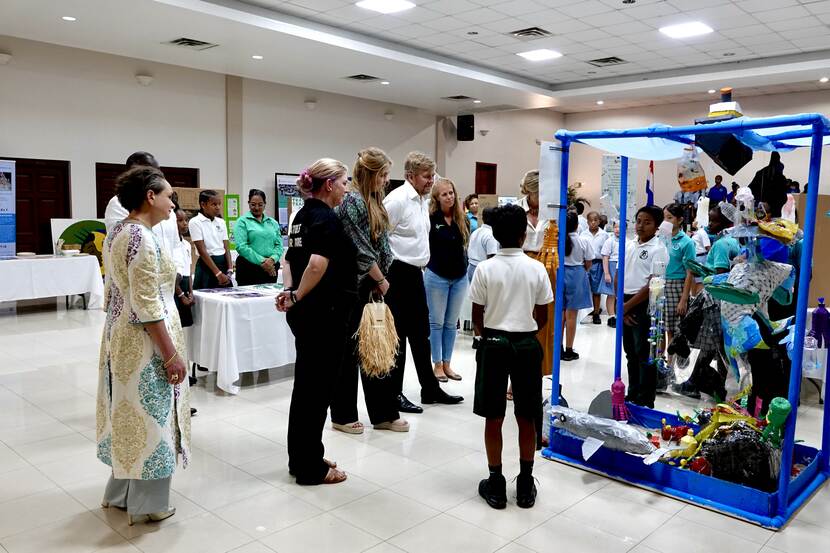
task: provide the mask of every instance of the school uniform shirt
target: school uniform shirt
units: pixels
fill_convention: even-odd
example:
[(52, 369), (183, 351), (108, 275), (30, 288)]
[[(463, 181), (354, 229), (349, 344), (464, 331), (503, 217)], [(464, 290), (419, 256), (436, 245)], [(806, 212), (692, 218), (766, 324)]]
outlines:
[(625, 265), (624, 294), (635, 294), (647, 284), (649, 280), (657, 271), (656, 264), (661, 262), (665, 266), (668, 262), (668, 254), (660, 239), (655, 235), (650, 241), (641, 244), (637, 239), (628, 240), (625, 250)]
[(389, 244), (395, 259), (414, 266), (425, 267), (430, 260), (429, 239), (430, 225), (427, 199), (417, 193), (412, 184), (407, 180), (404, 184), (395, 189), (387, 195), (383, 202), (389, 217)]
[[(160, 247), (164, 248), (167, 253), (172, 256), (173, 252), (177, 246), (179, 236), (175, 212), (171, 211), (168, 219), (164, 220), (152, 227), (152, 231), (158, 240)], [(106, 233), (109, 234), (116, 224), (128, 217), (129, 213), (120, 203), (117, 196), (113, 196), (108, 203), (105, 210), (105, 221)]]
[(705, 229), (701, 228), (694, 232), (692, 238), (695, 244), (696, 255), (700, 256), (706, 254), (708, 250), (711, 245), (711, 241), (708, 234)]
[(565, 266), (584, 266), (584, 261), (590, 261), (594, 259), (594, 253), (592, 245), (589, 240), (575, 232), (569, 234), (572, 244), (572, 248), (570, 254), (565, 256)]
[(172, 255), (176, 268), (177, 273), (183, 277), (191, 277), (192, 257), (192, 246), (190, 242), (182, 238), (179, 238), (179, 242), (174, 250), (173, 249)]
[(690, 238), (681, 230), (675, 235), (673, 235), (669, 243), (669, 260), (666, 269), (665, 278), (668, 280), (677, 280), (686, 278), (688, 262), (696, 259), (696, 257), (694, 241)]
[[(528, 217), (526, 229), (526, 237), (522, 249), (526, 252), (537, 252), (541, 251), (544, 240), (545, 230), (549, 221), (541, 218), (537, 218), (537, 223), (535, 227), (531, 224)], [(526, 195), (517, 202), (525, 211), (526, 213), (530, 211)]]
[(520, 248), (501, 248), (495, 257), (482, 261), (476, 269), (470, 288), (470, 298), (473, 303), (484, 306), (484, 326), (489, 329), (511, 332), (534, 332), (539, 329), (532, 315), (536, 305), (548, 305), (554, 300), (549, 276), (543, 264), (525, 255)]
[(208, 255), (212, 256), (225, 255), (224, 241), (228, 239), (227, 227), (223, 219), (218, 216), (211, 220), (200, 212), (190, 220), (188, 225), (190, 236), (194, 243), (199, 240), (203, 240)]
[(500, 246), (498, 242), (494, 237), (492, 227), (486, 224), (483, 224), (471, 234), (467, 252), (470, 265), (476, 266), (488, 258), (497, 254), (499, 250)]
[(706, 196), (706, 189), (698, 191), (690, 192), (685, 192), (681, 190), (676, 192), (673, 199), (675, 203), (684, 204), (692, 204), (696, 205), (700, 198)]
[(586, 217), (582, 215), (578, 215), (578, 228), (577, 232), (581, 234), (583, 232), (588, 230), (589, 229), (589, 225)]
[(716, 183), (708, 192), (708, 197), (710, 200), (710, 205), (716, 205), (727, 198), (728, 192), (726, 188), (723, 184), (717, 185)]
[(617, 238), (613, 235), (609, 235), (609, 238), (605, 242), (602, 247), (601, 252), (602, 257), (608, 256), (610, 262), (618, 262), (619, 254), (619, 242)]
[[(467, 257), (464, 239), (461, 232), (455, 222), (447, 223), (443, 214), (440, 210), (430, 215), (430, 224), (429, 243), (430, 257), (427, 267), (435, 274), (446, 279), (457, 279), (465, 276), (467, 269)], [(466, 225), (466, 220), (461, 223)]]
[(713, 269), (730, 269), (731, 261), (741, 253), (741, 247), (737, 240), (728, 234), (723, 234), (713, 242), (706, 261), (707, 266)]
[(597, 230), (596, 234), (592, 234), (589, 229), (580, 233), (580, 237), (587, 240), (591, 243), (594, 259), (601, 259), (601, 253), (603, 245), (607, 241), (609, 234), (601, 228)]

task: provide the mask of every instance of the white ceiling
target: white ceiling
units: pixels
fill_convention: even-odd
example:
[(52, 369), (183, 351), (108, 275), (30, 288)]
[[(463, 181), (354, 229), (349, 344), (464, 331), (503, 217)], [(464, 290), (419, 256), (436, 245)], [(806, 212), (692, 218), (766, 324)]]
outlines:
[[(1, 0), (0, 5), (0, 34), (299, 86), (416, 107), (440, 114), (453, 114), (459, 111), (549, 107), (565, 112), (598, 109), (596, 99), (605, 99), (604, 109), (683, 101), (709, 100), (705, 90), (731, 84), (744, 96), (781, 91), (780, 86), (819, 90), (818, 78), (830, 72), (830, 0), (637, 0), (633, 5), (617, 0), (415, 0), (417, 8), (394, 15), (381, 15), (355, 7), (353, 0)], [(666, 38), (656, 30), (663, 25), (699, 19), (715, 29), (715, 33), (681, 41)], [(221, 46), (200, 53), (161, 44), (183, 36), (213, 42)], [(558, 49), (564, 57), (541, 63), (528, 62), (514, 54), (541, 47)], [(554, 36), (527, 42), (508, 35), (510, 31), (538, 25)], [(341, 77), (364, 72), (392, 81), (390, 85), (352, 83)], [(591, 67), (585, 60), (618, 55), (629, 63), (608, 68)], [(459, 93), (482, 99), (482, 104), (448, 102), (440, 98)], [(75, 23), (60, 21), (63, 14), (78, 17)], [(251, 60), (252, 53), (265, 56), (262, 61)]]

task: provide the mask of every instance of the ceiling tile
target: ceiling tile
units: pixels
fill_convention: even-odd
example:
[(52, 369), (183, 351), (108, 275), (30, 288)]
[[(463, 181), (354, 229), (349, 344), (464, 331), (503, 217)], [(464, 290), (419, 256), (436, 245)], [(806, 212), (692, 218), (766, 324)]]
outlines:
[(787, 19), (792, 19), (810, 16), (810, 13), (803, 6), (795, 6), (791, 7), (770, 10), (756, 13), (755, 15), (760, 21), (764, 22), (781, 21)]
[(343, 7), (352, 3), (354, 3), (342, 0), (322, 0), (302, 1), (296, 0), (298, 1), (282, 2), (280, 7), (298, 6), (302, 8), (313, 10), (319, 12), (325, 12)]
[(830, 49), (830, 35), (825, 35), (823, 36), (801, 37), (795, 36), (789, 41), (803, 50), (811, 50)]
[(527, 28), (534, 26), (534, 24), (522, 19), (506, 17), (506, 18), (496, 21), (482, 24), (481, 27), (501, 34), (510, 33), (510, 32)]
[(607, 12), (613, 9), (606, 4), (605, 4), (597, 0), (590, 0), (578, 1), (578, 0), (562, 6), (559, 10), (567, 15), (576, 18), (583, 18), (597, 14)]
[(472, 37), (472, 41), (481, 44), (494, 47), (511, 44), (514, 44), (519, 41), (511, 36), (496, 34), (498, 35), (486, 36), (478, 36)]
[(422, 7), (417, 7), (416, 9), (412, 9), (393, 14), (391, 14), (392, 16), (411, 23), (420, 23), (446, 17), (446, 15), (439, 12)]
[(451, 15), (480, 8), (481, 6), (467, 0), (435, 0), (435, 1), (424, 3), (423, 6), (440, 13)]
[(637, 20), (641, 20), (653, 17), (658, 17), (670, 15), (678, 13), (678, 9), (668, 3), (662, 2), (646, 4), (642, 4), (638, 3), (631, 7), (624, 10), (627, 15)]
[[(694, 0), (694, 8), (699, 8), (714, 7), (723, 5), (724, 0)], [(681, 11), (690, 9), (691, 3), (687, 0), (668, 0), (669, 4)]]
[(469, 24), (463, 21), (461, 21), (452, 17), (444, 17), (440, 18), (422, 22), (422, 25), (440, 31), (447, 31), (462, 28), (469, 28)]
[(534, 0), (515, 0), (503, 1), (499, 2), (494, 2), (488, 3), (489, 7), (506, 15), (511, 16), (521, 16), (525, 14), (533, 13), (545, 9), (546, 6)]
[(823, 14), (830, 13), (830, 0), (821, 0), (823, 1), (813, 3), (805, 6), (808, 11), (814, 14)]
[(464, 21), (474, 24), (480, 24), (487, 23), (504, 19), (505, 15), (489, 8), (482, 8), (457, 14), (455, 16)]
[(592, 26), (599, 27), (623, 25), (627, 25), (634, 21), (631, 17), (627, 16), (623, 11), (611, 11), (594, 15), (587, 18)]
[(774, 2), (769, 0), (741, 0), (735, 3), (742, 9), (749, 13), (752, 13), (793, 6), (797, 6), (798, 2), (795, 0), (775, 0)]
[(761, 24), (756, 24), (730, 29), (726, 34), (730, 37), (734, 38), (752, 36), (762, 36), (770, 32), (770, 28), (768, 26)]
[[(523, 15), (521, 19), (533, 22), (533, 24), (547, 27), (550, 25), (565, 25), (578, 20), (576, 20), (557, 10), (551, 9), (541, 11)], [(585, 28), (591, 28), (587, 24)]]
[(610, 34), (615, 35), (624, 36), (649, 32), (654, 30), (655, 28), (640, 21), (632, 21), (623, 25), (619, 26), (602, 27), (602, 30)]

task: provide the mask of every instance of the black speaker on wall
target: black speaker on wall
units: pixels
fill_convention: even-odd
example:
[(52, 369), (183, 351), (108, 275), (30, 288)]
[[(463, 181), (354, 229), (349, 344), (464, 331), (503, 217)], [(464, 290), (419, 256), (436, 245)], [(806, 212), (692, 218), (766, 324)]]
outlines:
[(474, 114), (469, 114), (467, 115), (457, 115), (457, 141), (474, 141)]

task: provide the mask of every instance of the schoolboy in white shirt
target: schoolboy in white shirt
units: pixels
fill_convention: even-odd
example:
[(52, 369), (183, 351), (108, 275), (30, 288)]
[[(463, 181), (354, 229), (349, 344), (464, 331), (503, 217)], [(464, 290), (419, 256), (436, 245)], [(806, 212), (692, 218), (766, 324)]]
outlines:
[(622, 316), (624, 321), (623, 344), (626, 355), (629, 380), (629, 387), (626, 400), (638, 405), (654, 408), (657, 376), (655, 365), (649, 363), (649, 339), (650, 317), (648, 308), (649, 304), (649, 282), (652, 277), (663, 273), (668, 262), (668, 254), (665, 247), (656, 235), (657, 229), (663, 220), (663, 210), (656, 206), (644, 206), (638, 210), (636, 217), (636, 228), (637, 239), (628, 241), (625, 252), (624, 304)]
[(520, 473), (517, 479), (516, 501), (519, 507), (529, 508), (534, 505), (537, 492), (532, 475), (533, 461), (536, 448), (536, 432), (534, 422), (542, 400), (542, 368), (543, 350), (536, 337), (536, 331), (547, 323), (547, 305), (553, 301), (553, 293), (545, 267), (521, 252), (527, 226), (525, 211), (518, 205), (507, 205), (496, 209), (492, 224), (494, 236), (501, 246), (497, 255), (480, 263), (476, 269), (470, 289), (472, 304), (472, 318), (477, 350), (477, 371), (475, 389), (474, 412), (485, 418), (485, 442), (490, 476), (479, 483), (479, 493), (492, 508), (501, 509), (506, 508), (506, 480), (502, 473), (502, 429), (506, 408), (506, 392), (508, 377), (512, 383), (514, 410), (519, 430)]

